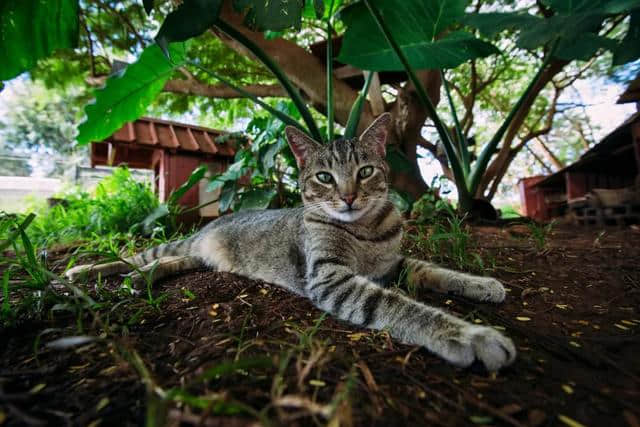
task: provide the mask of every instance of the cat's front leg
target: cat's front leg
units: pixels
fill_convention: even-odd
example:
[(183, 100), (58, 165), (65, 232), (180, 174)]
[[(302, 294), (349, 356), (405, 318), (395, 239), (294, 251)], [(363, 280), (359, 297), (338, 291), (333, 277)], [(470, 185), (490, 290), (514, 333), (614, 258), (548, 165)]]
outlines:
[(408, 285), (417, 288), (426, 288), (445, 293), (451, 293), (475, 300), (479, 301), (494, 302), (502, 302), (506, 294), (504, 286), (496, 279), (489, 277), (476, 276), (443, 268), (431, 263), (411, 258), (405, 258), (403, 262), (403, 268), (406, 269), (406, 278)]
[(320, 258), (311, 260), (307, 285), (305, 289), (307, 295), (317, 307), (341, 319), (362, 326), (379, 330), (387, 330), (391, 336), (403, 342), (423, 346), (453, 364), (464, 367), (468, 366), (476, 359), (480, 360), (488, 370), (495, 371), (512, 363), (515, 358), (516, 350), (511, 340), (492, 328), (470, 324), (439, 309), (428, 306), (398, 293), (380, 287), (364, 277), (355, 274), (338, 258)]

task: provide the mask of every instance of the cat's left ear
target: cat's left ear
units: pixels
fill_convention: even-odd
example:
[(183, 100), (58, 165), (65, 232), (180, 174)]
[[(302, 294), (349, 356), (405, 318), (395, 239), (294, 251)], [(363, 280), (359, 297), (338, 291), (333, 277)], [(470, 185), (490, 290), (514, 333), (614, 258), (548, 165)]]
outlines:
[(386, 155), (386, 141), (390, 130), (391, 120), (391, 113), (384, 113), (377, 118), (362, 134), (359, 139), (364, 144), (370, 145), (376, 152), (378, 154), (384, 159)]
[(315, 141), (305, 133), (299, 129), (293, 126), (287, 126), (285, 129), (285, 134), (290, 147), (295, 157), (298, 167), (301, 168), (305, 166), (309, 159), (311, 154), (321, 148), (320, 144)]

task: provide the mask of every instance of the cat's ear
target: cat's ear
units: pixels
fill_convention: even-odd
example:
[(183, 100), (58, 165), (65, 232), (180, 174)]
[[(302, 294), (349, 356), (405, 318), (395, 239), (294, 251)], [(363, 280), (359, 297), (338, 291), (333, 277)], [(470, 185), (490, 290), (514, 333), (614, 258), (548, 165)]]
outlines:
[(287, 126), (285, 129), (285, 134), (290, 147), (296, 159), (298, 167), (301, 168), (306, 164), (311, 154), (321, 148), (320, 144), (315, 141), (305, 133), (299, 129), (293, 126)]
[(386, 141), (390, 130), (391, 120), (391, 113), (384, 113), (375, 120), (372, 123), (362, 134), (359, 139), (362, 143), (370, 146), (384, 159), (386, 155)]

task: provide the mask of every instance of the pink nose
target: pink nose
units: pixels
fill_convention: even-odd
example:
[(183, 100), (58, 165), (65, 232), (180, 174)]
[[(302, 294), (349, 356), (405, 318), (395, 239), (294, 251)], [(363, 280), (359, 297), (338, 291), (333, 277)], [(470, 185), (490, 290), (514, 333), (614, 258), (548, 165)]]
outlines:
[(356, 197), (356, 194), (349, 194), (341, 196), (341, 198), (347, 205), (351, 206), (353, 203)]

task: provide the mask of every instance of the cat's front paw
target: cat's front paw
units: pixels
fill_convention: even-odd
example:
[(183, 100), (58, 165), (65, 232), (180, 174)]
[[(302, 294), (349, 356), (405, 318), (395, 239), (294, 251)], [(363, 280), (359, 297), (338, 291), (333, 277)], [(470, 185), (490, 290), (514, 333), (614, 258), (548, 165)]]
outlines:
[(496, 279), (489, 277), (470, 276), (465, 281), (463, 293), (465, 297), (479, 301), (488, 302), (499, 303), (504, 301), (506, 294), (505, 288), (501, 282)]
[(483, 326), (469, 325), (461, 329), (458, 336), (448, 339), (445, 359), (456, 365), (463, 367), (468, 367), (477, 359), (483, 363), (487, 370), (493, 372), (509, 365), (515, 360), (516, 354), (515, 346), (511, 340), (492, 328)]

